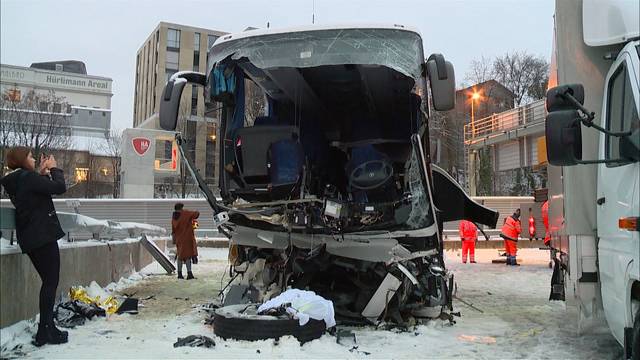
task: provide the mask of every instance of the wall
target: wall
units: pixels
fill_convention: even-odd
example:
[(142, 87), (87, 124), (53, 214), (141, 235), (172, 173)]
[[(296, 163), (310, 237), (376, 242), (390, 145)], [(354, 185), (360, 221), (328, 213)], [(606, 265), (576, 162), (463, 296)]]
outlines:
[[(76, 243), (64, 243), (60, 244), (61, 261), (60, 280), (57, 297), (67, 295), (70, 287), (79, 285), (86, 286), (95, 281), (103, 287), (109, 284), (140, 270), (152, 262), (153, 258), (142, 246), (137, 239), (126, 241), (114, 241), (107, 243), (88, 242)], [(38, 301), (41, 282), (28, 257), (16, 249), (3, 248), (0, 257), (0, 311), (0, 327), (5, 327), (22, 320), (31, 318), (38, 313)], [(161, 249), (166, 249), (167, 240), (154, 240)]]

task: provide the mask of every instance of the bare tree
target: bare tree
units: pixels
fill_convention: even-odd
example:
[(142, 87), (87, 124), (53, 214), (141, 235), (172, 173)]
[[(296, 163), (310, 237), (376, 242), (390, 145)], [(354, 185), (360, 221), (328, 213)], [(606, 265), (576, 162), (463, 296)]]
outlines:
[(113, 188), (113, 192), (112, 194), (113, 198), (119, 198), (120, 192), (120, 188), (122, 145), (122, 130), (111, 130), (107, 136), (103, 146), (102, 153), (108, 156), (112, 172), (111, 176)]
[(480, 59), (471, 61), (469, 70), (466, 74), (464, 80), (473, 84), (478, 84), (483, 83), (494, 78), (494, 69), (492, 60), (483, 56)]
[(55, 149), (65, 149), (71, 146), (71, 130), (69, 124), (69, 115), (64, 111), (69, 107), (62, 97), (56, 96), (54, 90), (47, 93), (40, 93), (32, 90), (23, 96), (10, 96), (7, 90), (0, 100), (0, 148), (2, 148), (2, 166), (4, 166), (4, 149), (20, 145), (30, 147), (33, 151), (33, 155), (37, 160), (41, 153), (51, 151)]
[(513, 92), (515, 96), (515, 106), (520, 106), (525, 101), (530, 101), (539, 99), (544, 96), (544, 90), (548, 81), (549, 64), (545, 59), (523, 52), (512, 52), (496, 58), (493, 65), (495, 75), (496, 79)]

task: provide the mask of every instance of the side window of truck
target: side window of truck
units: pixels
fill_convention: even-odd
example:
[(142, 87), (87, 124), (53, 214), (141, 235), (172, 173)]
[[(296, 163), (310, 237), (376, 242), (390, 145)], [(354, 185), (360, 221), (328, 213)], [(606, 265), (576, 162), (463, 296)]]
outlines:
[[(622, 64), (610, 79), (608, 87), (608, 96), (606, 128), (611, 131), (620, 132), (638, 129), (640, 126), (640, 121), (635, 103), (630, 80), (625, 64)], [(616, 159), (620, 158), (619, 149), (619, 138), (610, 136), (606, 136), (605, 141), (605, 147), (606, 159)], [(626, 164), (626, 162), (607, 164), (609, 168)]]

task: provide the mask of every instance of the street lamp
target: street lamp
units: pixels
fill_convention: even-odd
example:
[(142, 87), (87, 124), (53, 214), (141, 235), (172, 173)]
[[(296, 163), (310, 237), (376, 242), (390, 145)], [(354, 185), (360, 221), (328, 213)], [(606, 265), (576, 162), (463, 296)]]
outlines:
[(471, 96), (471, 121), (472, 139), (475, 135), (475, 128), (474, 109), (474, 103), (475, 101), (480, 99), (480, 95), (479, 93), (474, 91)]
[[(477, 195), (476, 178), (476, 163), (477, 151), (471, 149), (471, 140), (468, 146), (468, 179), (469, 193), (473, 196)], [(480, 100), (481, 96), (479, 92), (473, 90), (470, 98), (471, 102), (471, 120), (470, 124), (471, 130), (471, 139), (473, 140), (475, 137), (475, 123), (474, 102)]]

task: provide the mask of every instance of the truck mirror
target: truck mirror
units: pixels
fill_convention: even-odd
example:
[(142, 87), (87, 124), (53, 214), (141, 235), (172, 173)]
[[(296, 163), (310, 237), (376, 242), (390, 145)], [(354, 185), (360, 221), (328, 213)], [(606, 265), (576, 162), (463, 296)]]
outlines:
[(562, 96), (567, 93), (572, 95), (580, 104), (584, 104), (584, 88), (582, 84), (571, 84), (554, 87), (548, 90), (546, 94), (546, 106), (547, 112), (551, 112), (564, 109), (574, 109), (575, 105), (566, 100), (566, 98)]
[(582, 159), (581, 126), (580, 117), (577, 110), (567, 109), (565, 110), (560, 110), (549, 112), (545, 119), (545, 133), (548, 162), (552, 165), (561, 166), (567, 166), (576, 165)]
[(161, 99), (159, 115), (159, 122), (162, 129), (169, 131), (175, 131), (177, 126), (179, 106), (182, 93), (184, 88), (187, 83), (187, 80), (181, 78), (169, 80), (165, 86)]
[(636, 161), (640, 161), (640, 129), (636, 129), (630, 135), (621, 137), (619, 143), (619, 153), (621, 158), (630, 160), (634, 162)]
[(453, 65), (449, 61), (445, 61), (443, 56), (440, 54), (433, 54), (428, 59), (426, 63), (426, 71), (430, 83), (434, 109), (440, 111), (445, 111), (453, 109), (455, 106), (455, 77)]

